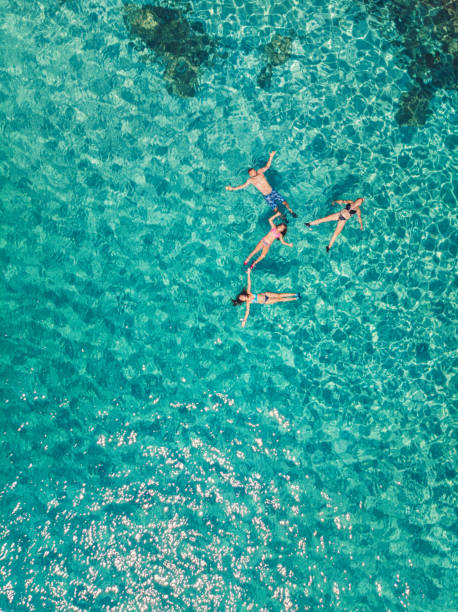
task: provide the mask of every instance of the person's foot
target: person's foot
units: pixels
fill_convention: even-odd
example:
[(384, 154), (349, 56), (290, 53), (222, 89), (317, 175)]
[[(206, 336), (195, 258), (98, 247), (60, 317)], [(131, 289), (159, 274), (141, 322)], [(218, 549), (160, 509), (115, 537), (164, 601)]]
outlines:
[(291, 211), (290, 211), (293, 218), (297, 218), (297, 214), (295, 212)]
[(302, 297), (300, 293), (297, 293), (296, 295), (297, 299), (301, 299)]
[(247, 266), (249, 262), (249, 260), (245, 260), (244, 262), (244, 266)]
[(329, 252), (330, 251), (330, 247), (328, 246), (326, 246), (326, 252)]
[(250, 267), (251, 270), (253, 270), (255, 266), (254, 262)]
[(307, 227), (311, 227), (311, 223), (310, 222), (306, 222), (305, 224)]

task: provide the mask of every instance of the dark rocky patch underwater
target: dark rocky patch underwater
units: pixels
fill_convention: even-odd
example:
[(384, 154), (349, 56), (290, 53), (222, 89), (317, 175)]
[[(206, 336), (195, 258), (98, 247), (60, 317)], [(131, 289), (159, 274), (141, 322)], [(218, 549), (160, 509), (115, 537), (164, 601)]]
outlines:
[(401, 95), (396, 120), (400, 125), (423, 126), (431, 114), (430, 103), (436, 91), (441, 89), (456, 90), (458, 83), (458, 3), (454, 0), (361, 0), (367, 7), (370, 13), (375, 16), (383, 31), (387, 14), (395, 27), (398, 35), (396, 42), (402, 46), (402, 52), (406, 62), (408, 72), (412, 80), (410, 88)]
[(180, 10), (153, 5), (138, 6), (127, 3), (124, 7), (126, 24), (132, 37), (141, 39), (145, 45), (164, 61), (166, 66), (164, 75), (169, 93), (182, 97), (191, 97), (195, 96), (201, 76), (202, 68), (210, 64), (216, 47), (215, 41), (206, 34), (203, 24), (197, 21), (193, 22), (188, 21)]
[(292, 38), (280, 35), (274, 35), (269, 43), (266, 44), (263, 49), (263, 57), (265, 61), (265, 65), (260, 72), (257, 79), (257, 84), (264, 89), (269, 89), (271, 82), (274, 67), (284, 64), (291, 57), (292, 45)]

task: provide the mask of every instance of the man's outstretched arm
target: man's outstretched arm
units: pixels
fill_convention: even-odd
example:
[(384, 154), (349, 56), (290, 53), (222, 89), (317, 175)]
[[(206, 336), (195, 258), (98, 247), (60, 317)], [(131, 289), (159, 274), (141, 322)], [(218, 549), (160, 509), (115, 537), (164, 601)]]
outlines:
[(276, 153), (276, 151), (272, 151), (269, 156), (269, 158), (267, 163), (264, 167), (259, 170), (259, 172), (263, 172), (263, 173), (269, 169), (271, 165), (272, 161), (273, 158)]
[(229, 186), (231, 185), (226, 186), (225, 190), (231, 191), (240, 190), (245, 188), (251, 184), (251, 180), (249, 179), (243, 184), (235, 187)]

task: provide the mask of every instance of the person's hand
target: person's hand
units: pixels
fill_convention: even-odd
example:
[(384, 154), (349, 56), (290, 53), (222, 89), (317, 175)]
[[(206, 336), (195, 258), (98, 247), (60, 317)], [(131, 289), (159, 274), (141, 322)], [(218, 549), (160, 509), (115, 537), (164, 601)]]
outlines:
[(289, 243), (288, 245), (289, 247), (293, 247), (294, 246), (293, 243)]
[(247, 320), (242, 320), (242, 324), (241, 324), (244, 329), (246, 322), (246, 321)]
[(276, 154), (276, 151), (272, 151), (270, 154), (271, 158), (272, 157)]
[(250, 267), (249, 269), (248, 267), (246, 271), (247, 275), (250, 275), (251, 271)]
[(232, 187), (231, 186), (227, 186), (224, 188), (228, 191), (231, 191), (232, 189)]

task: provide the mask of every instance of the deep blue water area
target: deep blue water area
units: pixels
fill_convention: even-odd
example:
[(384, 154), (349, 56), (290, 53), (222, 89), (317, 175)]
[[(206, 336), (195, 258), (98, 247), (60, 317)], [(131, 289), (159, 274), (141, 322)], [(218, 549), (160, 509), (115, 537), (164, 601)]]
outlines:
[[(381, 2), (337, 0), (234, 0), (122, 4), (121, 0), (32, 2), (0, 0), (0, 178), (1, 350), (0, 609), (41, 611), (246, 610), (450, 611), (456, 609), (456, 273), (457, 231), (455, 39), (449, 27), (455, 10), (449, 1)], [(301, 291), (302, 300), (270, 306), (253, 305), (245, 329), (240, 326), (244, 310), (230, 303), (247, 281), (242, 261), (268, 231), (269, 210), (253, 187), (228, 193), (224, 186), (244, 183), (249, 166), (262, 167), (271, 151), (278, 151), (266, 176), (299, 215), (288, 223), (289, 248), (276, 243), (252, 273), (253, 291)], [(306, 228), (305, 222), (336, 212), (330, 201), (362, 197), (363, 232), (352, 217), (328, 254), (326, 250), (335, 223)]]

